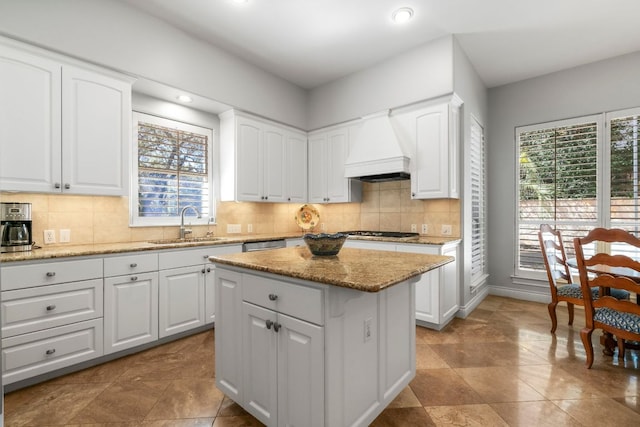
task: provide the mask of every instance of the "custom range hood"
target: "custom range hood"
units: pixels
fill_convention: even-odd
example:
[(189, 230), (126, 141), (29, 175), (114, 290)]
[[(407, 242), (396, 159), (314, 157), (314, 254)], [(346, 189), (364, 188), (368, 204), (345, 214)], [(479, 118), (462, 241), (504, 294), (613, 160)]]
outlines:
[(406, 149), (396, 134), (389, 119), (389, 109), (381, 112), (363, 117), (364, 123), (350, 151), (345, 164), (345, 177), (357, 179), (367, 182), (380, 182), (410, 179), (410, 158)]

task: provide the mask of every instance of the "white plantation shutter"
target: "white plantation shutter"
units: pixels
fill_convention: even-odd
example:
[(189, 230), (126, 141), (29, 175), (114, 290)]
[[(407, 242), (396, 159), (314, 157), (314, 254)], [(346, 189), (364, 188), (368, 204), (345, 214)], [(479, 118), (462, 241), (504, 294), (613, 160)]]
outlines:
[(563, 239), (570, 256), (573, 252), (572, 237), (582, 236), (599, 223), (598, 209), (600, 196), (598, 178), (598, 142), (600, 138), (601, 120), (600, 115), (578, 119), (519, 128), (516, 129), (519, 146), (518, 221), (518, 269), (543, 270), (544, 266), (537, 237), (540, 224), (547, 223), (563, 232)]
[(640, 220), (639, 177), (639, 156), (638, 149), (640, 125), (640, 114), (612, 119), (610, 123), (610, 157), (611, 161), (610, 202), (610, 214), (612, 226), (624, 227), (629, 225), (636, 226)]
[(212, 201), (211, 144), (212, 134), (211, 130), (139, 113), (134, 113), (137, 139), (134, 159), (135, 165), (136, 188), (132, 192), (132, 210), (133, 224), (174, 225), (179, 218), (181, 210), (187, 206), (193, 206), (200, 212), (202, 219), (196, 220), (196, 214), (191, 209), (185, 212), (185, 216), (189, 216), (189, 223), (205, 223), (212, 214)]
[(485, 156), (485, 146), (484, 131), (480, 124), (472, 117), (471, 124), (470, 155), (471, 197), (471, 206), (472, 212), (471, 225), (471, 284), (478, 282), (486, 273), (487, 266), (486, 257), (486, 179)]

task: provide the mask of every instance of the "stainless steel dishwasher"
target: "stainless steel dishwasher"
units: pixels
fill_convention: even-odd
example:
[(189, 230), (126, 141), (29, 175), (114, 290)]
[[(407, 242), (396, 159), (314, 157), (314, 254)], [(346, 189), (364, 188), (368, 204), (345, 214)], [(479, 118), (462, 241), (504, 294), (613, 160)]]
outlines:
[(276, 240), (261, 241), (251, 242), (247, 242), (242, 244), (243, 252), (247, 252), (268, 250), (282, 248), (286, 248), (286, 243), (284, 239), (280, 239)]

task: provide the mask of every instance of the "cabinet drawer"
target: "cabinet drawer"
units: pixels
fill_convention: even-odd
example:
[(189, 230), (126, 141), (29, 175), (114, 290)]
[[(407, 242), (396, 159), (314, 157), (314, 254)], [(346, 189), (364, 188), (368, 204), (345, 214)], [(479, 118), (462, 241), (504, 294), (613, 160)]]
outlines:
[(275, 280), (243, 273), (242, 290), (243, 300), (251, 303), (319, 325), (324, 325), (323, 310), (323, 291), (320, 289)]
[(110, 277), (124, 275), (135, 273), (140, 273), (154, 271), (158, 270), (158, 255), (154, 253), (155, 254), (141, 254), (122, 256), (109, 257), (104, 259), (104, 277)]
[(233, 253), (242, 252), (242, 245), (218, 245), (202, 248), (171, 251), (164, 251), (159, 253), (159, 270), (177, 268), (187, 266), (209, 263), (208, 257), (214, 255), (219, 255)]
[(3, 337), (8, 337), (95, 318), (103, 316), (103, 282), (101, 278), (93, 280), (2, 292), (2, 307), (1, 320)]
[(103, 352), (102, 342), (103, 338), (102, 319), (91, 320), (23, 335), (2, 339), (3, 381), (5, 385), (11, 383), (81, 362), (102, 356)]
[(0, 269), (2, 288), (3, 291), (69, 282), (100, 278), (103, 278), (103, 260), (101, 259), (91, 259), (33, 264), (26, 264), (6, 266)]

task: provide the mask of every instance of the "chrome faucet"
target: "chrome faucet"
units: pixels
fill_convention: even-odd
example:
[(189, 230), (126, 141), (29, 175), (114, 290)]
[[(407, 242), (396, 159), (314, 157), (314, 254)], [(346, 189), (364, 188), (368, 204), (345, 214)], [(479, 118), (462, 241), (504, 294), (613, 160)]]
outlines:
[(181, 216), (180, 233), (180, 239), (184, 239), (186, 235), (192, 233), (192, 229), (186, 229), (184, 225), (184, 219), (185, 213), (188, 209), (192, 209), (197, 215), (197, 218), (201, 218), (201, 215), (199, 211), (193, 206), (190, 205), (183, 208), (180, 215)]

